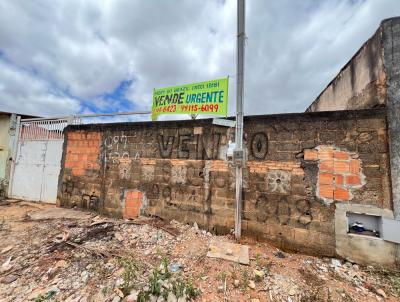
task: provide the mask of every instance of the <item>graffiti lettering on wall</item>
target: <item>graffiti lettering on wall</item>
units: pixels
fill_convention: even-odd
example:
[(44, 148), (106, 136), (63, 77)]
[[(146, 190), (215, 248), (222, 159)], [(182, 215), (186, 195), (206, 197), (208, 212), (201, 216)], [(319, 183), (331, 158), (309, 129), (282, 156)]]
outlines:
[(203, 164), (200, 168), (193, 164), (194, 163), (189, 163), (187, 166), (186, 170), (187, 180), (187, 184), (193, 186), (202, 186), (204, 178), (203, 179), (204, 174), (203, 167), (204, 166)]
[[(162, 201), (166, 207), (178, 207), (182, 209), (183, 205), (199, 203), (198, 207), (200, 207), (201, 197), (204, 191), (202, 187), (204, 182), (204, 163), (190, 163), (186, 165), (173, 165), (168, 161), (166, 162), (159, 162), (155, 165), (151, 165), (145, 164), (140, 167), (141, 171), (140, 186), (139, 184), (141, 190), (146, 193), (146, 197), (149, 201), (149, 205), (153, 206)], [(159, 181), (160, 182), (154, 183), (156, 170), (162, 172), (156, 176)]]
[(122, 134), (120, 136), (116, 135), (117, 136), (109, 136), (104, 139), (104, 144), (106, 148), (115, 148), (118, 150), (121, 146), (121, 148), (126, 149), (128, 140), (128, 138), (126, 135)]
[[(214, 159), (218, 159), (219, 155), (219, 149), (222, 133), (213, 133), (209, 135), (186, 133), (188, 134), (167, 135), (163, 134), (159, 134), (157, 139), (159, 154), (161, 158), (170, 158), (176, 153), (176, 158), (187, 159), (191, 158), (194, 159), (209, 160)], [(189, 147), (194, 144), (194, 149)]]
[(268, 139), (266, 134), (262, 132), (258, 132), (253, 135), (250, 142), (250, 148), (251, 152), (255, 159), (261, 160), (265, 159), (266, 156), (268, 152)]
[(125, 158), (130, 158), (130, 154), (128, 148), (128, 137), (124, 134), (123, 133), (120, 135), (108, 136), (104, 139), (103, 144), (102, 158), (103, 158), (105, 162), (110, 162), (116, 164), (118, 164), (120, 158), (124, 159)]
[[(190, 130), (186, 133), (180, 133), (176, 130), (167, 133), (161, 132), (156, 135), (154, 140), (146, 133), (135, 132), (128, 136), (123, 132), (118, 135), (110, 135), (105, 137), (102, 146), (102, 157), (106, 162), (117, 163), (119, 158), (127, 158), (140, 159), (140, 153), (145, 152), (149, 146), (142, 142), (144, 138), (151, 140), (158, 152), (159, 158), (167, 159), (171, 158), (209, 160), (214, 160), (222, 158), (220, 147), (222, 139), (227, 133), (220, 133), (213, 130), (210, 134), (199, 131), (192, 131)], [(250, 139), (248, 145), (249, 151), (255, 160), (264, 160), (268, 153), (268, 136), (266, 132), (257, 132), (250, 135)], [(134, 144), (137, 149), (131, 149)]]
[[(161, 158), (171, 158), (174, 153), (177, 158), (187, 159), (192, 158), (192, 159), (211, 160), (219, 159), (220, 156), (219, 151), (221, 139), (224, 134), (220, 133), (202, 134), (194, 134), (190, 133), (186, 134), (158, 134), (158, 138), (157, 142), (158, 146), (159, 154)], [(252, 155), (256, 160), (264, 160), (268, 153), (268, 137), (266, 133), (262, 132), (258, 132), (251, 135), (249, 148)], [(194, 149), (189, 147), (194, 144)]]
[(88, 194), (80, 191), (79, 189), (72, 180), (67, 180), (62, 183), (61, 190), (61, 199), (67, 204), (71, 206), (78, 206), (78, 207), (90, 210), (95, 210), (99, 209), (99, 205), (100, 205), (99, 201), (100, 199), (94, 190), (91, 194)]
[(291, 200), (289, 197), (285, 196), (278, 197), (265, 194), (260, 194), (256, 202), (257, 216), (257, 221), (264, 223), (275, 221), (280, 224), (284, 225), (288, 224), (291, 220), (293, 220), (303, 226), (307, 226), (313, 219), (311, 212), (311, 202), (306, 199)]
[(197, 141), (196, 158), (205, 160), (218, 159), (218, 154), (221, 137), (222, 135), (219, 133), (213, 133), (212, 137), (206, 136), (206, 137), (202, 135), (202, 136), (198, 135), (197, 137)]
[(183, 210), (188, 210), (192, 211), (199, 212), (202, 207), (200, 202), (201, 190), (200, 188), (189, 188), (181, 184), (178, 184), (174, 186), (164, 186), (162, 189), (161, 198), (164, 202), (166, 207), (170, 207)]
[(87, 209), (91, 210), (95, 210), (98, 209), (99, 203), (99, 198), (94, 192), (91, 194), (82, 194), (81, 201), (81, 207)]
[(161, 158), (170, 158), (172, 155), (173, 146), (175, 137), (174, 136), (170, 136), (158, 135), (158, 145)]
[(128, 180), (130, 179), (131, 171), (131, 160), (128, 158), (121, 158), (123, 159), (119, 159), (119, 178), (122, 179)]
[(62, 193), (63, 197), (67, 199), (71, 198), (72, 195), (74, 190), (74, 183), (71, 181), (66, 181), (62, 183)]

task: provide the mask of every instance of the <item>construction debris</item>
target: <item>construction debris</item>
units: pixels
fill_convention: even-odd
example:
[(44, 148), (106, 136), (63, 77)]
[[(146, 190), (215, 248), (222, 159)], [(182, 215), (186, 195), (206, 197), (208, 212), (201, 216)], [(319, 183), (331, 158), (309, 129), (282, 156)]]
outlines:
[(214, 240), (210, 245), (208, 253), (207, 252), (207, 257), (214, 258), (218, 258), (243, 264), (247, 265), (250, 263), (249, 258), (249, 247), (246, 245), (242, 245), (218, 240)]
[[(85, 213), (85, 217), (70, 218), (77, 212), (72, 209), (69, 218), (49, 218), (48, 214), (38, 214), (44, 208), (37, 204), (13, 203), (2, 208), (6, 226), (0, 232), (0, 302), (36, 301), (49, 302), (82, 302), (193, 301), (293, 301), (384, 301), (398, 301), (400, 275), (395, 272), (380, 272), (372, 267), (365, 268), (337, 259), (319, 258), (285, 252), (283, 258), (276, 256), (277, 248), (265, 243), (236, 244), (232, 236), (216, 236), (196, 226), (182, 224), (176, 221), (167, 222), (154, 218), (141, 218), (137, 220), (117, 220)], [(43, 217), (39, 220), (24, 219), (26, 212), (35, 217)], [(44, 213), (53, 213), (45, 207)]]

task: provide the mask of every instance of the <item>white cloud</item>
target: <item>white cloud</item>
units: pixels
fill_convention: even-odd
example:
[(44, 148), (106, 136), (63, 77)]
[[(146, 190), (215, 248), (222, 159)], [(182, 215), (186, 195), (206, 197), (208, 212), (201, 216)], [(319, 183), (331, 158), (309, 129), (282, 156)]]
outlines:
[[(42, 0), (33, 1), (5, 0), (0, 2), (0, 110), (26, 110), (30, 113), (45, 115), (63, 115), (75, 112), (90, 112), (94, 109), (120, 111), (119, 102), (109, 103), (101, 95), (111, 92), (124, 80), (134, 80), (125, 96), (139, 110), (150, 109), (152, 88), (205, 80), (230, 75), (230, 114), (234, 112), (235, 98), (236, 48), (236, 1), (196, 0), (143, 1), (135, 0), (80, 1)], [(247, 35), (245, 89), (245, 114), (251, 114), (302, 111), (307, 107), (352, 55), (373, 33), (382, 19), (400, 14), (400, 4), (399, 0), (319, 1), (276, 1), (252, 0), (247, 2)], [(89, 102), (90, 106), (80, 103), (77, 99)]]
[(66, 115), (75, 113), (80, 110), (80, 105), (78, 101), (70, 97), (54, 92), (47, 82), (42, 80), (29, 72), (15, 67), (0, 60), (0, 97), (1, 111), (15, 112), (41, 116), (53, 116), (59, 114)]

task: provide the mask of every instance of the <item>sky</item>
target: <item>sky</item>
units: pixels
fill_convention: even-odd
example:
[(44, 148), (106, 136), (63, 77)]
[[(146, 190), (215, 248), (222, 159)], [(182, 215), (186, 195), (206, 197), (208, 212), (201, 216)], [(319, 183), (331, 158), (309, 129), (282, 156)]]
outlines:
[[(103, 113), (151, 110), (152, 89), (230, 76), (229, 114), (233, 115), (235, 110), (236, 60), (236, 0), (41, 0), (1, 0), (0, 5), (0, 110), (43, 116), (63, 116), (72, 114)], [(245, 115), (304, 111), (351, 57), (376, 30), (383, 19), (400, 15), (400, 0), (248, 0), (246, 9), (245, 100)], [(138, 119), (149, 119), (147, 115)]]

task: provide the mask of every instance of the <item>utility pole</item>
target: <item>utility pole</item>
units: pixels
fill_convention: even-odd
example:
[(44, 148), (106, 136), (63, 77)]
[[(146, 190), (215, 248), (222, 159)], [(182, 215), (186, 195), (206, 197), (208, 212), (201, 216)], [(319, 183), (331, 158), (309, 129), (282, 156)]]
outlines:
[(244, 87), (244, 54), (245, 50), (244, 46), (245, 40), (245, 0), (237, 0), (237, 88), (236, 121), (235, 142), (236, 146), (234, 152), (234, 160), (236, 168), (236, 200), (235, 223), (235, 236), (236, 240), (240, 240), (241, 236), (242, 197), (242, 174), (245, 159), (243, 147), (243, 109)]

